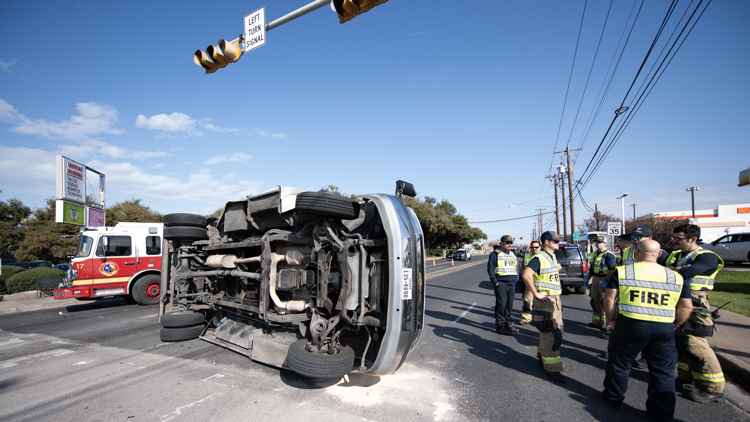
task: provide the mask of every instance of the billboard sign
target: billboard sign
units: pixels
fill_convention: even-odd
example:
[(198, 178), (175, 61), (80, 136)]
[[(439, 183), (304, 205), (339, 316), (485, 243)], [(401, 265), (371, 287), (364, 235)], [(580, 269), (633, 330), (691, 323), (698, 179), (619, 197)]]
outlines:
[(84, 205), (74, 203), (58, 199), (56, 202), (56, 217), (55, 221), (58, 223), (65, 223), (79, 225), (83, 226), (85, 222), (85, 209)]
[(63, 156), (56, 156), (57, 166), (57, 199), (60, 199), (81, 204), (85, 204), (86, 194), (86, 166), (69, 159)]

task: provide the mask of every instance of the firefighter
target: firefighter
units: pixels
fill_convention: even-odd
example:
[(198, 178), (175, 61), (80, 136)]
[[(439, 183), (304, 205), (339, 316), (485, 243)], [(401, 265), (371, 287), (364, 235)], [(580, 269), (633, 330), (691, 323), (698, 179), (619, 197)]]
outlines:
[(589, 269), (590, 282), (589, 285), (593, 311), (592, 316), (592, 322), (588, 324), (589, 327), (598, 328), (604, 331), (609, 331), (606, 322), (604, 311), (602, 306), (603, 294), (602, 283), (605, 283), (611, 276), (616, 264), (616, 256), (611, 251), (607, 250), (607, 243), (605, 237), (598, 237), (593, 240), (597, 250), (591, 254), (591, 263)]
[[(532, 310), (533, 296), (530, 289), (526, 288), (524, 283), (523, 303), (520, 324), (529, 324), (532, 320)], [(529, 263), (533, 256), (539, 252), (541, 247), (539, 241), (532, 241), (524, 257), (523, 266), (524, 270)]]
[(619, 408), (624, 399), (632, 364), (640, 351), (647, 357), (649, 372), (646, 409), (654, 420), (669, 420), (673, 419), (676, 400), (674, 376), (676, 357), (674, 350), (675, 328), (687, 320), (692, 310), (689, 286), (678, 273), (657, 264), (656, 260), (660, 253), (658, 241), (642, 240), (635, 250), (636, 263), (617, 267), (607, 283), (604, 304), (607, 319), (612, 332), (608, 346), (609, 356), (605, 372), (603, 399), (610, 407)]
[(714, 278), (724, 265), (723, 261), (716, 253), (701, 248), (697, 244), (701, 232), (699, 226), (686, 224), (674, 227), (672, 239), (675, 249), (666, 260), (666, 266), (676, 271), (689, 282), (693, 306), (693, 311), (687, 323), (677, 331), (676, 342), (678, 353), (678, 376), (677, 383), (688, 389), (687, 397), (699, 403), (722, 402), (725, 381), (722, 369), (714, 352), (710, 347), (706, 338), (713, 335), (714, 326), (708, 299), (708, 292), (713, 289)]
[(534, 255), (524, 270), (522, 277), (527, 289), (531, 290), (533, 297), (532, 323), (539, 331), (537, 357), (540, 364), (544, 369), (549, 378), (554, 381), (562, 383), (566, 381), (561, 373), (563, 368), (560, 352), (563, 332), (562, 306), (560, 295), (562, 291), (559, 274), (560, 267), (554, 254), (559, 248), (560, 238), (557, 233), (548, 231), (541, 234), (541, 251)]
[(617, 265), (622, 265), (622, 258), (625, 254), (625, 250), (633, 246), (632, 240), (630, 234), (624, 234), (619, 236), (618, 240), (618, 244), (620, 251), (620, 257), (618, 257)]
[(511, 336), (519, 332), (518, 329), (513, 326), (511, 313), (515, 294), (515, 286), (518, 281), (518, 265), (517, 258), (511, 250), (513, 239), (510, 235), (504, 235), (500, 240), (500, 246), (493, 251), (489, 257), (487, 269), (490, 279), (493, 284), (496, 298), (495, 305), (495, 313), (496, 331), (498, 334)]

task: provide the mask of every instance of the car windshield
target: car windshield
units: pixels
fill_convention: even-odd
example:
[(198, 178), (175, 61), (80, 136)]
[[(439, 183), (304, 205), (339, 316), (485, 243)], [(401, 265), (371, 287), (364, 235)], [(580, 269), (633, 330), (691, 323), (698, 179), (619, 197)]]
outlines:
[(81, 239), (79, 243), (78, 250), (76, 256), (79, 257), (84, 257), (89, 256), (93, 242), (93, 238), (86, 236), (81, 236)]

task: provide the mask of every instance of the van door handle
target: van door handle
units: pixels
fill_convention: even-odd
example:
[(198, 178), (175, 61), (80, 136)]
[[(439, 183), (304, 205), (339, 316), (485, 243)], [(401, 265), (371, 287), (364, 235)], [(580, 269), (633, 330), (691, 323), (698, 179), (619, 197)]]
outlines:
[(134, 265), (134, 262), (125, 262), (124, 265)]

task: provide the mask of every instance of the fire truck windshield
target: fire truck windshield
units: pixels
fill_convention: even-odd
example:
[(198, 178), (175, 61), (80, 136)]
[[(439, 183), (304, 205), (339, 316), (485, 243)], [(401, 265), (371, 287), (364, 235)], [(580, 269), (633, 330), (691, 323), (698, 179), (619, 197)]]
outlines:
[(82, 234), (79, 244), (77, 253), (76, 257), (85, 257), (89, 256), (93, 242), (93, 238), (83, 235)]

